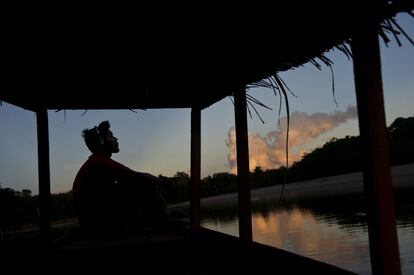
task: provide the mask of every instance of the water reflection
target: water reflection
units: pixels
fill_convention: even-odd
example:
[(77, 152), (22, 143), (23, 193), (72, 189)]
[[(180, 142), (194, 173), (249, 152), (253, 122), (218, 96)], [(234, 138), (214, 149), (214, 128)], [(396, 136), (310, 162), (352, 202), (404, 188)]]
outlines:
[[(366, 220), (366, 209), (362, 195), (351, 195), (326, 198), (318, 198), (280, 203), (275, 200), (253, 200), (252, 215), (253, 237), (255, 241), (263, 243), (302, 255), (326, 262), (360, 274), (371, 274), (368, 235), (368, 228)], [(397, 223), (401, 258), (403, 274), (414, 274), (414, 211), (413, 190), (405, 190), (401, 194), (397, 194), (396, 206), (397, 210)], [(237, 205), (227, 205), (227, 207), (210, 207), (203, 210), (203, 217), (202, 226), (233, 235), (238, 235)]]
[(340, 226), (333, 223), (332, 217), (329, 218), (329, 222), (322, 221), (311, 211), (298, 208), (287, 210), (280, 209), (273, 211), (266, 217), (258, 213), (254, 215), (252, 220), (254, 233), (254, 240), (258, 242), (264, 243), (329, 263), (333, 264), (352, 271), (358, 271), (351, 267), (355, 257), (364, 262), (369, 260), (368, 256), (369, 250), (367, 236), (362, 230), (341, 230)]

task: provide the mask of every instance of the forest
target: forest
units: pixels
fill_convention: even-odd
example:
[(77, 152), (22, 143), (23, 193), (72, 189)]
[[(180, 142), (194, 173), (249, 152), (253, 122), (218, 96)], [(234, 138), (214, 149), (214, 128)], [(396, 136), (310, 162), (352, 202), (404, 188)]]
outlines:
[[(284, 167), (264, 170), (260, 167), (255, 167), (250, 174), (252, 189), (281, 184), (343, 174), (362, 170), (362, 163), (360, 149), (360, 136), (347, 136), (343, 138), (333, 138), (321, 146), (308, 153), (304, 154), (301, 160), (292, 164), (289, 168)], [(23, 224), (38, 224), (38, 195), (32, 195), (30, 190), (17, 191), (10, 188), (4, 188), (0, 187), (0, 231), (6, 231), (11, 228), (17, 228)], [(390, 151), (391, 166), (399, 165), (414, 162), (414, 117), (405, 118), (399, 117), (388, 127), (388, 135)], [(237, 176), (226, 172), (220, 172), (203, 178), (201, 182), (202, 197), (208, 197), (237, 191)], [(172, 204), (189, 200), (189, 192), (190, 176), (184, 172), (178, 171), (173, 177), (158, 176), (166, 181), (161, 190), (166, 198), (168, 203)], [(72, 200), (71, 192), (52, 194), (51, 199), (51, 220), (59, 220), (75, 216)]]

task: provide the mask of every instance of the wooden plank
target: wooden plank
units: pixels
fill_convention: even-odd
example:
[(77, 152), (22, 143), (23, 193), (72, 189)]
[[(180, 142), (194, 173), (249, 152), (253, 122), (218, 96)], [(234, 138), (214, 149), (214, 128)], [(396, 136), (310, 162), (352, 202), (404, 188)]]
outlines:
[(384, 106), (382, 86), (380, 56), (378, 37), (375, 23), (360, 25), (360, 31), (352, 37), (352, 48), (354, 64), (354, 72), (358, 111), (363, 160), (364, 190), (368, 206), (368, 221), (371, 262), (373, 274), (401, 274), (400, 262), (395, 218), (394, 197), (390, 171), (389, 146), (387, 138), (386, 124)]
[(239, 233), (241, 240), (251, 242), (252, 240), (251, 204), (250, 189), (249, 161), (248, 140), (248, 134), (246, 96), (245, 86), (243, 88), (236, 92), (234, 96), (235, 110), (236, 139), (237, 157), (238, 202), (239, 220)]
[(49, 146), (48, 116), (47, 110), (43, 109), (36, 112), (37, 118), (37, 128), (38, 150), (38, 167), (39, 189), (39, 202), (40, 224), (40, 240), (43, 248), (47, 250), (49, 249), (51, 242), (51, 223), (50, 219), (51, 215), (50, 210), (51, 212), (50, 176)]
[(191, 113), (191, 171), (190, 194), (190, 212), (191, 228), (193, 231), (197, 231), (200, 229), (201, 205), (200, 201), (201, 175), (201, 109), (197, 106), (193, 106)]

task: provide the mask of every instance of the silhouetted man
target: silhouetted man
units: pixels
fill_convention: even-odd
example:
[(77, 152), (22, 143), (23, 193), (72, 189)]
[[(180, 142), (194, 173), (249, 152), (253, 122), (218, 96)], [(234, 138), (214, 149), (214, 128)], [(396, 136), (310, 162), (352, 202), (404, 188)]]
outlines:
[(88, 148), (93, 153), (78, 171), (72, 189), (75, 206), (82, 231), (94, 234), (105, 232), (116, 232), (126, 226), (135, 226), (147, 222), (164, 222), (168, 216), (168, 210), (164, 199), (158, 191), (156, 186), (164, 182), (160, 179), (150, 174), (135, 171), (111, 159), (112, 154), (119, 152), (118, 140), (111, 131), (109, 121), (103, 121), (97, 127), (83, 130), (82, 135)]

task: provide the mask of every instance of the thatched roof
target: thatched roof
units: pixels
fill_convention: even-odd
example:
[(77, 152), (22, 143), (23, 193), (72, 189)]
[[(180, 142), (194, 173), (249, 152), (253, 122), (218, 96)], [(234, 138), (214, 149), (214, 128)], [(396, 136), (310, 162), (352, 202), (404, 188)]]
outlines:
[(5, 79), (7, 83), (0, 96), (1, 100), (32, 110), (41, 108), (54, 109), (122, 109), (191, 107), (195, 104), (205, 107), (229, 95), (244, 85), (253, 83), (279, 72), (294, 68), (321, 56), (335, 46), (345, 51), (343, 44), (347, 42), (360, 25), (379, 17), (381, 22), (401, 11), (413, 11), (414, 0), (396, 0), (363, 9), (359, 0), (329, 2), (329, 7), (323, 0), (305, 4), (297, 0), (288, 5), (275, 5), (254, 10), (249, 7), (221, 10), (217, 7), (190, 10), (188, 6), (179, 12), (159, 13), (158, 9), (141, 10), (134, 17), (109, 14), (76, 17), (71, 14), (64, 15), (57, 13), (52, 16), (31, 16), (29, 21), (24, 13), (14, 21), (6, 40), (7, 54)]

